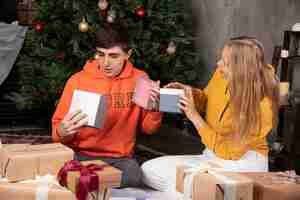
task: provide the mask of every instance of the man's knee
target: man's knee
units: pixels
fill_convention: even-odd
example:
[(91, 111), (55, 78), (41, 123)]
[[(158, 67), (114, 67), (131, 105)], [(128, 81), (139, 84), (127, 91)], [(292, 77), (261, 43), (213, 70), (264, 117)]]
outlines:
[(127, 159), (116, 165), (117, 169), (118, 167), (122, 172), (122, 176), (121, 187), (137, 187), (141, 186), (142, 174), (141, 168), (140, 167), (137, 162), (133, 159)]

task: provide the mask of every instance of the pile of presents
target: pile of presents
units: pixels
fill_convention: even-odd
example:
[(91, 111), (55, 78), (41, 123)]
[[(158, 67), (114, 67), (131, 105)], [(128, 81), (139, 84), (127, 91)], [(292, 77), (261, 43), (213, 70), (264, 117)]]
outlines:
[[(53, 143), (49, 144), (34, 145), (26, 144), (9, 144), (1, 145), (0, 150), (0, 197), (4, 197), (12, 200), (78, 200), (106, 200), (110, 199), (110, 189), (120, 186), (121, 178), (122, 174), (121, 171), (101, 161), (86, 161), (80, 162), (73, 160), (74, 153), (70, 148), (58, 143)], [(300, 176), (275, 172), (259, 172), (236, 173), (223, 171), (217, 164), (212, 161), (207, 161), (197, 168), (183, 165), (178, 165), (176, 175), (176, 189), (183, 194), (183, 200), (300, 200)]]
[(110, 188), (119, 187), (121, 179), (121, 171), (101, 161), (88, 161), (80, 162), (73, 160), (74, 153), (70, 148), (58, 143), (53, 143), (49, 144), (34, 145), (26, 144), (2, 144), (0, 151), (0, 197), (4, 197), (13, 200), (75, 200), (108, 200), (110, 196)]
[(184, 194), (183, 200), (300, 200), (300, 177), (294, 173), (288, 172), (230, 172), (222, 170), (212, 159), (211, 161), (207, 161), (197, 168), (192, 168), (182, 165), (177, 165), (176, 176), (176, 190)]

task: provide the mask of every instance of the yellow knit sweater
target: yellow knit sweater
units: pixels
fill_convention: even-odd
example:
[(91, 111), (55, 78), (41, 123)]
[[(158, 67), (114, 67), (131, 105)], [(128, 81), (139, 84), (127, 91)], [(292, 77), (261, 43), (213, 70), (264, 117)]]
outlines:
[(202, 138), (202, 142), (219, 157), (228, 160), (238, 160), (249, 150), (253, 150), (267, 156), (269, 150), (266, 141), (266, 137), (273, 127), (273, 121), (272, 123), (273, 116), (271, 102), (268, 98), (263, 98), (260, 104), (261, 114), (261, 127), (259, 132), (253, 132), (247, 141), (247, 145), (237, 144), (233, 139), (234, 130), (233, 129), (233, 124), (231, 111), (232, 111), (229, 101), (229, 93), (227, 90), (227, 82), (219, 71), (216, 71), (204, 90), (197, 89), (193, 89), (194, 100), (198, 111), (206, 113), (206, 124), (197, 131)]

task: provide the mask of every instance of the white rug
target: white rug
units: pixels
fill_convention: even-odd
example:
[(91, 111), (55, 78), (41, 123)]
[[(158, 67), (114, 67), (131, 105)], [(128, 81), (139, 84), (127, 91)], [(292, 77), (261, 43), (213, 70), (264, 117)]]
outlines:
[(182, 198), (182, 194), (175, 191), (163, 192), (158, 191), (146, 188), (147, 189), (139, 188), (127, 188), (123, 189), (112, 189), (111, 192), (111, 196), (110, 200), (181, 200)]

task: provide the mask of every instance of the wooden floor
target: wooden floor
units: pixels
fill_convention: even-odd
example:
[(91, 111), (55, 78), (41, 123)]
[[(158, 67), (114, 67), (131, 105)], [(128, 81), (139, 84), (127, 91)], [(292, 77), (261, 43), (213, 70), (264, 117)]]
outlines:
[[(194, 136), (185, 132), (186, 130), (164, 126), (162, 126), (159, 132), (155, 134), (151, 135), (142, 134), (138, 134), (137, 142), (135, 150), (135, 156), (137, 160), (140, 164), (148, 160), (159, 156), (168, 155), (177, 155), (200, 154), (204, 148), (204, 146), (201, 142), (200, 137)], [(41, 144), (48, 143), (52, 143), (50, 132), (50, 130), (48, 129), (32, 126), (19, 126), (17, 127), (0, 127), (0, 136), (1, 142), (5, 144), (22, 143)], [(296, 165), (298, 166), (290, 166), (290, 162), (287, 157), (285, 152), (278, 154), (272, 154), (272, 151), (269, 156), (269, 165), (270, 171), (281, 171), (296, 168), (300, 171), (300, 155)]]

